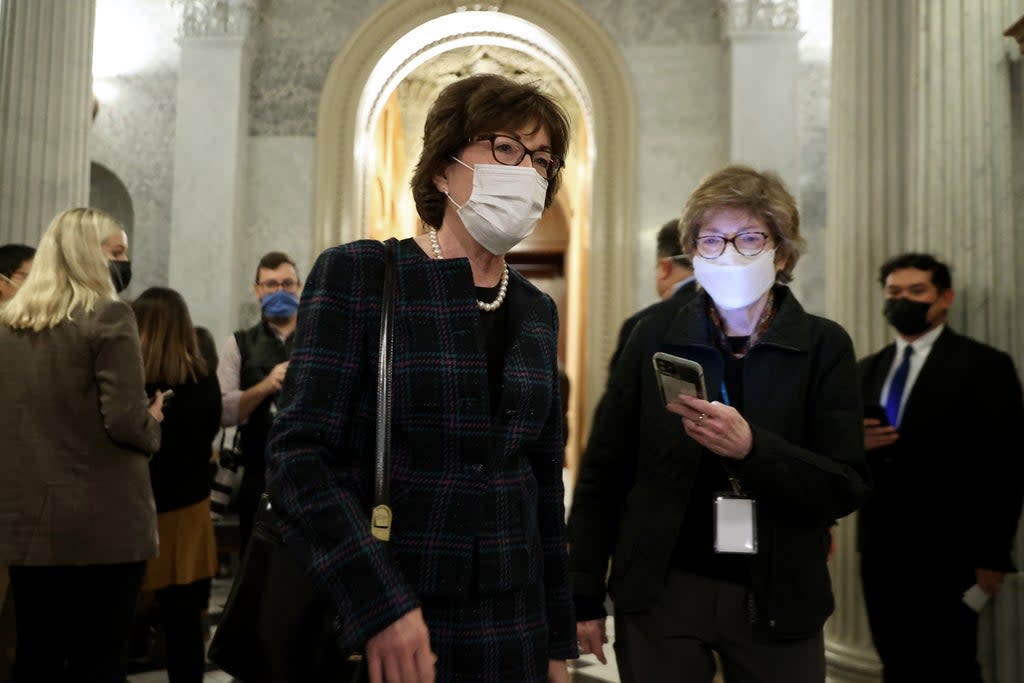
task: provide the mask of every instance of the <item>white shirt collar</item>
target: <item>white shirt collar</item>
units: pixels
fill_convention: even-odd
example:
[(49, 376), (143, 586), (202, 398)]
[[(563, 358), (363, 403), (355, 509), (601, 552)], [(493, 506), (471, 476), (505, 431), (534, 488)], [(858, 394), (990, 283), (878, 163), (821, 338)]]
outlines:
[(915, 356), (919, 356), (929, 351), (945, 327), (945, 323), (941, 323), (936, 327), (910, 343), (899, 336), (896, 337), (896, 357), (901, 358), (907, 346), (912, 346)]

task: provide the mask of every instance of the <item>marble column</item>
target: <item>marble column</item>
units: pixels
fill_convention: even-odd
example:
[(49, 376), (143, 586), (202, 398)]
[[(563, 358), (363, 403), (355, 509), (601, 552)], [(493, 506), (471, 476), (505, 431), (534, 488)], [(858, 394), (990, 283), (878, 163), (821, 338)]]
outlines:
[[(911, 56), (909, 41), (913, 3), (884, 0), (834, 0), (833, 8), (832, 90), (829, 157), (826, 282), (826, 315), (842, 324), (852, 337), (858, 357), (880, 348), (891, 337), (882, 314), (882, 291), (875, 278), (880, 263), (906, 246), (908, 174), (909, 101), (908, 94)], [(826, 648), (830, 680), (837, 683), (879, 681), (880, 664), (873, 648), (863, 606), (856, 541), (856, 518), (850, 515), (836, 529), (837, 551), (831, 564), (837, 611), (826, 626)]]
[[(850, 331), (860, 356), (877, 349), (892, 338), (881, 315), (882, 296), (874, 279), (879, 265), (890, 256), (906, 250), (931, 251), (952, 265), (957, 299), (949, 317), (952, 327), (1010, 352), (1022, 368), (1024, 303), (1018, 295), (1020, 255), (1024, 249), (1014, 230), (1012, 72), (1002, 32), (1024, 12), (1021, 0), (894, 2), (887, 0), (834, 0), (834, 26), (828, 227), (827, 312)], [(871, 651), (856, 578), (853, 523), (841, 525), (840, 550), (832, 566), (839, 606), (826, 632), (831, 681), (872, 681)], [(1019, 680), (1023, 666), (1006, 673), (1010, 662), (1024, 662), (1019, 626), (1024, 607), (1024, 587), (1019, 576), (1008, 581), (995, 606), (982, 617), (980, 656), (989, 681)]]
[(723, 28), (729, 47), (730, 89), (730, 161), (748, 164), (756, 168), (775, 170), (795, 195), (799, 189), (798, 97), (797, 92), (799, 59), (798, 44), (802, 34), (797, 28), (799, 15), (796, 0), (726, 0), (723, 4), (725, 11)]
[(175, 0), (181, 9), (180, 37), (181, 55), (178, 79), (174, 159), (174, 182), (170, 239), (169, 284), (187, 300), (194, 322), (210, 329), (219, 345), (237, 327), (240, 297), (252, 280), (241, 268), (239, 261), (248, 125), (251, 57), (249, 43), (250, 26), (256, 7), (256, 0)]
[[(1003, 38), (1003, 31), (1024, 14), (1022, 0), (983, 0), (967, 3), (951, 0), (918, 2), (911, 35), (916, 48), (911, 80), (913, 129), (911, 139), (908, 247), (937, 254), (951, 264), (956, 298), (950, 314), (951, 327), (1012, 354), (1019, 374), (1024, 367), (1024, 302), (1019, 292), (1024, 283), (1021, 271), (1024, 242), (1015, 219), (1015, 202), (1024, 201), (1021, 195), (1014, 196), (1013, 141), (1013, 60), (1019, 57), (1018, 45)], [(1019, 574), (1009, 576), (993, 605), (982, 613), (979, 629), (979, 658), (988, 683), (1003, 683), (1024, 680), (1024, 581)], [(1020, 528), (1016, 544), (1018, 566), (1023, 560), (1024, 530)]]
[(0, 243), (17, 242), (35, 246), (53, 217), (63, 209), (88, 205), (89, 167), (87, 147), (91, 113), (91, 69), (96, 0), (4, 0), (0, 5)]
[(1020, 0), (985, 0), (969, 3), (947, 0), (919, 3), (911, 35), (916, 48), (911, 85), (914, 128), (911, 139), (908, 247), (944, 256), (953, 268), (957, 301), (951, 313), (951, 323), (961, 331), (1013, 354), (1019, 366), (1024, 357), (1021, 333), (1022, 314), (1019, 291), (1024, 279), (1018, 274), (1017, 245), (1021, 243), (1014, 224), (1010, 48), (1017, 54), (1017, 48), (1001, 34), (1024, 10)]

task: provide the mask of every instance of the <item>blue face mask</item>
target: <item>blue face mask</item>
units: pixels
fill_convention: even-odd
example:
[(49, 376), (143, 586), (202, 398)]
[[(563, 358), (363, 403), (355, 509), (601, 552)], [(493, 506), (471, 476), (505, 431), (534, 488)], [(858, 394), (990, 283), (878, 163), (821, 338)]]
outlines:
[(261, 300), (261, 306), (264, 316), (271, 318), (289, 318), (297, 314), (299, 299), (298, 295), (281, 290), (278, 290), (264, 296)]

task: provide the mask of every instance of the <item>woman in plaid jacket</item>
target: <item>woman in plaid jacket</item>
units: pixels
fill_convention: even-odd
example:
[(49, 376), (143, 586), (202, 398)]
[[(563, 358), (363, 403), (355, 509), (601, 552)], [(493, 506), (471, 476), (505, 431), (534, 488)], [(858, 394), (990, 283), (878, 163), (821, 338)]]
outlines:
[(555, 193), (569, 134), (567, 118), (559, 106), (535, 88), (493, 75), (478, 75), (450, 84), (434, 103), (425, 124), (424, 149), (411, 184), (417, 209), (429, 232), (396, 244), (397, 290), (394, 331), (391, 490), (394, 518), (390, 544), (375, 543), (367, 524), (372, 492), (378, 338), (385, 250), (379, 242), (361, 241), (324, 251), (309, 276), (300, 307), (294, 349), (268, 451), (268, 486), (291, 548), (330, 593), (341, 616), (342, 638), (353, 646), (365, 644), (371, 682), (403, 683), (441, 681), (568, 682), (565, 660), (577, 655), (566, 555), (562, 479), (563, 440), (557, 362), (557, 313), (553, 301), (506, 265), (503, 255), (532, 230)]

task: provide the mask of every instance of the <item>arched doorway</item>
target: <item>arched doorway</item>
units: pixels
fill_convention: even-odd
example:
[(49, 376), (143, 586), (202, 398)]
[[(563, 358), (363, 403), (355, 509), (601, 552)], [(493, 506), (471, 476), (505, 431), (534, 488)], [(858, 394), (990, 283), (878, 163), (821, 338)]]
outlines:
[(577, 105), (581, 124), (570, 153), (574, 164), (566, 169), (564, 199), (570, 224), (565, 260), (566, 289), (571, 293), (562, 327), (566, 329), (565, 367), (572, 382), (570, 468), (589, 427), (587, 423), (603, 386), (607, 361), (620, 321), (632, 307), (631, 283), (635, 130), (632, 92), (621, 55), (602, 29), (579, 8), (564, 0), (523, 0), (498, 3), (497, 9), (479, 10), (428, 0), (396, 0), (383, 7), (360, 28), (332, 64), (321, 98), (317, 129), (316, 249), (370, 235), (370, 211), (374, 201), (386, 201), (389, 191), (371, 171), (377, 124), (399, 85), (421, 65), (453, 49), (490, 46), (527, 54), (556, 74)]

